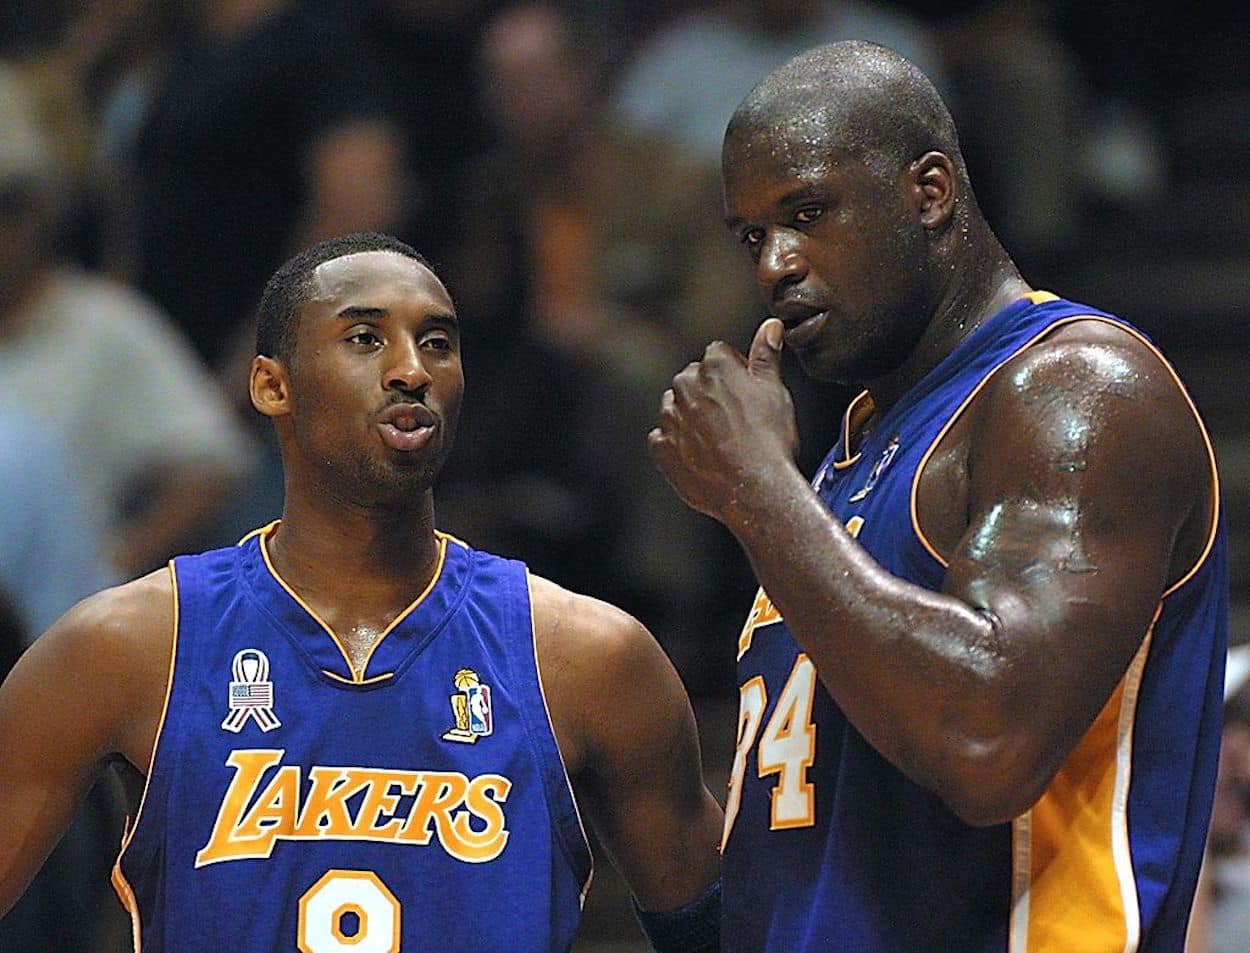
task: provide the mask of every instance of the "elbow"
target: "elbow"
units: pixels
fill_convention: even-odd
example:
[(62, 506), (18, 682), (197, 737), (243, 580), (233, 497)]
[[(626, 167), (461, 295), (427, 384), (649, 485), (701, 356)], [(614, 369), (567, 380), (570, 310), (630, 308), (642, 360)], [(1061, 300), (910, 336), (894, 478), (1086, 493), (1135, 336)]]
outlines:
[(947, 807), (962, 822), (971, 827), (989, 827), (1007, 823), (1012, 821), (1029, 810), (1036, 799), (1012, 797), (995, 797), (982, 794), (969, 796), (949, 797), (943, 794), (942, 798)]
[(952, 813), (965, 824), (975, 827), (989, 827), (1009, 822), (1031, 809), (1046, 791), (1052, 772), (1038, 770), (1035, 759), (1023, 757), (1019, 743), (1000, 740), (995, 742), (969, 741), (962, 742), (952, 762), (931, 787)]

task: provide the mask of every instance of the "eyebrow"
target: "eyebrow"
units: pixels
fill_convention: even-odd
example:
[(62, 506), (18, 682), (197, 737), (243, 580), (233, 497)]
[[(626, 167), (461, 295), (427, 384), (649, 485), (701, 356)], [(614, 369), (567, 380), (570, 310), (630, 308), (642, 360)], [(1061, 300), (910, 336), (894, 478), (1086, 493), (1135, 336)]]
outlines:
[(355, 319), (379, 317), (387, 313), (384, 308), (350, 305), (337, 312), (336, 317), (343, 319)]
[[(774, 208), (788, 208), (817, 198), (827, 199), (829, 192), (828, 188), (803, 184), (785, 193), (772, 203)], [(732, 231), (748, 224), (743, 218), (736, 216), (729, 216), (724, 219), (725, 226)]]
[[(374, 319), (383, 317), (388, 313), (387, 309), (378, 307), (355, 305), (349, 305), (337, 311), (336, 318), (351, 321), (357, 320)], [(459, 319), (454, 313), (440, 312), (427, 314), (423, 322), (441, 325), (451, 330), (459, 330)]]
[(447, 313), (434, 313), (426, 316), (426, 323), (440, 325), (449, 330), (455, 331), (459, 331), (459, 322), (458, 318), (455, 314)]

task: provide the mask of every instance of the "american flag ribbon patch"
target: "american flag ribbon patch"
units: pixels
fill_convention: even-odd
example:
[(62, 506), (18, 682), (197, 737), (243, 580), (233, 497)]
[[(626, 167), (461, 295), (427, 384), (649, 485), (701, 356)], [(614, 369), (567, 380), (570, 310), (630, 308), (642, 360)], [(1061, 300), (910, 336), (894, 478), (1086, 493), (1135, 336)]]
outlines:
[(248, 720), (252, 719), (265, 732), (280, 727), (281, 723), (273, 713), (274, 700), (273, 683), (268, 680), (269, 662), (264, 652), (250, 647), (237, 652), (232, 663), (232, 680), (229, 684), (228, 706), (229, 713), (221, 725), (223, 729), (236, 733), (240, 732)]
[(272, 682), (263, 684), (231, 682), (229, 705), (231, 709), (254, 707), (262, 707), (273, 708), (273, 693)]

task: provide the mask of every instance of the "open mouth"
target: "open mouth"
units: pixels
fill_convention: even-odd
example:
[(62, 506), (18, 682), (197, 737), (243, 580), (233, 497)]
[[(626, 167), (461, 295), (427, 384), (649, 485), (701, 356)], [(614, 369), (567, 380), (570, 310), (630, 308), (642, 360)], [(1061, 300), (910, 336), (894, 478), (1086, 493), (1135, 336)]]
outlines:
[(385, 444), (393, 449), (408, 452), (420, 449), (430, 440), (435, 430), (436, 418), (430, 410), (421, 404), (405, 404), (391, 406), (382, 414), (378, 424), (379, 431)]

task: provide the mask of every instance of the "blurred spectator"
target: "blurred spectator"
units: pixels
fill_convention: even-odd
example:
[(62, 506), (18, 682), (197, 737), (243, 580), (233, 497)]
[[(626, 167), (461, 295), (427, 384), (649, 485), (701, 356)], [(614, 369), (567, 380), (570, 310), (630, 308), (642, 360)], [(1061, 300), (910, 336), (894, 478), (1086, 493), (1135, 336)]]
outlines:
[(106, 160), (117, 158), (101, 148), (106, 126), (118, 126), (117, 108), (126, 98), (119, 90), (129, 87), (150, 59), (163, 28), (173, 18), (170, 5), (160, 0), (88, 0), (72, 4), (47, 4), (45, 13), (55, 25), (44, 42), (34, 49), (14, 51), (9, 61), (19, 65), (31, 88), (66, 185), (62, 227), (68, 251), (78, 259), (97, 264), (105, 257), (103, 232), (114, 210), (128, 195), (127, 190), (114, 187), (119, 184)]
[(1226, 671), (1224, 721), (1220, 763), (1208, 842), (1208, 850), (1187, 951), (1191, 953), (1243, 953), (1250, 948), (1250, 645), (1231, 648)]
[(465, 355), (474, 377), (461, 420), (462, 438), (443, 479), (439, 524), (481, 545), (514, 551), (562, 582), (617, 602), (647, 620), (689, 680), (714, 676), (701, 656), (724, 657), (706, 638), (719, 582), (704, 570), (722, 536), (714, 525), (684, 511), (646, 457), (645, 440), (667, 380), (713, 337), (746, 338), (755, 322), (751, 286), (720, 220), (720, 201), (710, 176), (658, 139), (621, 130), (607, 106), (593, 38), (551, 5), (529, 4), (509, 8), (487, 24), (477, 62), (498, 145), (467, 169), (444, 273), (464, 319)]
[(930, 21), (949, 71), (950, 98), (961, 135), (963, 151), (978, 187), (977, 198), (993, 227), (1034, 280), (1049, 280), (1051, 266), (1071, 249), (1076, 239), (1082, 200), (1082, 147), (1087, 127), (1088, 90), (1080, 62), (1060, 32), (1056, 4), (1034, 0), (906, 0), (905, 7)]
[(397, 233), (435, 263), (441, 263), (452, 238), (448, 223), (455, 220), (462, 201), (460, 173), (465, 163), (481, 153), (491, 138), (479, 89), (480, 71), (472, 68), (480, 34), (501, 0), (339, 0), (354, 7), (353, 17), (360, 25), (371, 48), (381, 54), (386, 87), (392, 99), (387, 110), (397, 123), (404, 141), (408, 191)]
[[(80, 599), (110, 582), (111, 577), (100, 560), (98, 543), (86, 518), (78, 478), (66, 458), (66, 443), (35, 408), (21, 414), (0, 408), (0, 679), (11, 668), (28, 643)], [(122, 829), (107, 787), (103, 785), (92, 792), (71, 829), (18, 905), (0, 923), (0, 950), (91, 951), (103, 931), (125, 919), (108, 883), (108, 874)]]
[(69, 458), (70, 444), (45, 418), (36, 406), (20, 411), (0, 407), (0, 590), (10, 594), (10, 600), (30, 638), (39, 635), (78, 600), (112, 582), (116, 577), (106, 566), (98, 537), (88, 517), (79, 479)]
[(888, 5), (867, 0), (725, 0), (697, 9), (660, 28), (641, 48), (627, 65), (614, 98), (624, 114), (633, 124), (659, 133), (684, 146), (707, 163), (719, 168), (721, 143), (729, 117), (757, 80), (792, 56), (812, 46), (841, 39), (863, 39), (883, 44), (910, 58), (946, 93), (945, 72), (938, 46), (925, 26)]
[(595, 35), (547, 5), (513, 6), (488, 25), (478, 59), (489, 116), (500, 144), (471, 166), (459, 194), (463, 214), (455, 233), (472, 260), (452, 262), (465, 279), (456, 283), (461, 298), (472, 305), (472, 312), (499, 318), (529, 316), (539, 335), (561, 349), (574, 352), (595, 347), (600, 334), (643, 335), (664, 349), (664, 365), (696, 358), (712, 337), (749, 333), (754, 328), (752, 287), (723, 224), (718, 178), (658, 136), (630, 129), (618, 122), (608, 102)]
[(14, 606), (7, 589), (0, 589), (0, 681), (6, 676), (21, 655), (28, 640), (27, 631), (18, 612)]
[(216, 388), (162, 314), (128, 288), (64, 264), (55, 252), (57, 213), (64, 196), (64, 184), (44, 140), (26, 88), (12, 71), (0, 72), (0, 404), (64, 436), (95, 529), (107, 542), (113, 567), (125, 575), (152, 569), (204, 532), (243, 466), (248, 446)]
[[(1230, 7), (1228, 16), (1214, 18), (1199, 4), (1149, 3), (1107, 0), (1094, 4), (1069, 0), (1054, 5), (1059, 30), (1078, 58), (1088, 89), (1086, 129), (1080, 152), (1086, 197), (1103, 206), (1130, 210), (1146, 210), (1162, 199), (1170, 177), (1169, 156), (1162, 124), (1163, 112), (1209, 65), (1195, 62), (1196, 57), (1218, 63), (1219, 43), (1231, 37), (1246, 37), (1244, 13), (1238, 4)], [(1244, 65), (1244, 51), (1238, 59)]]
[(138, 285), (166, 310), (211, 367), (226, 368), (232, 393), (242, 398), (245, 365), (254, 351), (249, 318), (267, 275), (291, 251), (334, 233), (396, 227), (403, 201), (402, 142), (388, 111), (387, 76), (347, 5), (318, 0), (191, 0), (188, 29), (166, 53), (150, 89), (150, 105), (132, 147), (133, 186), (136, 191), (136, 274)]

